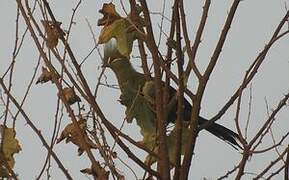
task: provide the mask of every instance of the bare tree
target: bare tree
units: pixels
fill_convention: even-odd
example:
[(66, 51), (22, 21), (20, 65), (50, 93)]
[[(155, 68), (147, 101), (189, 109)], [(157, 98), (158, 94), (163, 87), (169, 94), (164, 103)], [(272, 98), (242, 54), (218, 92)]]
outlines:
[[(283, 110), (288, 112), (289, 92), (274, 92), (283, 95), (273, 107), (265, 100), (266, 113), (253, 133), (249, 133), (252, 122), (251, 114), (255, 111), (253, 104), (252, 82), (257, 75), (267, 73), (259, 67), (268, 60), (267, 55), (274, 45), (287, 37), (289, 32), (288, 23), (289, 12), (286, 7), (282, 18), (262, 50), (256, 52), (256, 56), (245, 72), (239, 85), (226, 102), (213, 117), (208, 120), (200, 116), (201, 108), (205, 92), (209, 87), (208, 82), (214, 75), (213, 71), (218, 68), (217, 64), (231, 28), (236, 20), (236, 13), (242, 1), (236, 0), (232, 2), (214, 50), (204, 68), (199, 68), (197, 56), (211, 13), (211, 0), (205, 0), (196, 33), (191, 36), (185, 4), (183, 0), (163, 1), (162, 12), (152, 12), (151, 4), (145, 0), (125, 2), (121, 1), (117, 7), (112, 3), (103, 3), (103, 7), (97, 7), (102, 17), (96, 20), (99, 27), (95, 27), (86, 19), (88, 31), (92, 37), (93, 47), (84, 59), (77, 57), (77, 49), (72, 48), (71, 36), (83, 36), (72, 32), (79, 10), (84, 2), (79, 0), (73, 9), (69, 22), (62, 22), (48, 0), (16, 0), (17, 8), (15, 27), (15, 40), (11, 61), (0, 78), (1, 124), (0, 177), (10, 179), (21, 179), (21, 172), (14, 172), (15, 156), (21, 156), (17, 133), (17, 126), (21, 120), (25, 121), (47, 150), (46, 159), (36, 179), (42, 179), (46, 171), (47, 180), (52, 176), (51, 161), (56, 163), (67, 179), (75, 179), (61, 159), (61, 155), (54, 149), (64, 141), (73, 143), (78, 149), (79, 158), (86, 156), (90, 163), (86, 169), (79, 168), (80, 172), (96, 179), (127, 179), (123, 169), (128, 168), (134, 175), (136, 179), (188, 179), (194, 156), (199, 156), (195, 152), (198, 136), (203, 129), (228, 143), (239, 152), (239, 162), (217, 179), (242, 179), (246, 175), (252, 175), (254, 179), (268, 179), (284, 173), (284, 179), (288, 179), (289, 149), (288, 142), (289, 128), (277, 136), (273, 128), (281, 126), (278, 116)], [(55, 88), (56, 109), (50, 113), (54, 114), (53, 130), (49, 141), (32, 119), (33, 115), (24, 106), (28, 96), (34, 96), (31, 89), (40, 87), (44, 83), (49, 84), (49, 88)], [(14, 93), (12, 84), (16, 83), (15, 78), (16, 64), (27, 38), (34, 44), (38, 57), (35, 68), (31, 67), (33, 75), (21, 98)], [(115, 89), (121, 93), (119, 101), (126, 108), (122, 126), (118, 127), (105, 114), (100, 102), (99, 88)], [(260, 154), (264, 156), (274, 150), (278, 156), (271, 158), (271, 162), (262, 166), (260, 172), (252, 172), (246, 165)], [(99, 75), (94, 74), (93, 83), (86, 73), (86, 62), (93, 58), (94, 52), (98, 52), (98, 61), (102, 64)], [(217, 123), (225, 115), (229, 108), (235, 108), (234, 120), (236, 132)], [(131, 122), (135, 119), (143, 139), (139, 141), (130, 134), (122, 130), (123, 124)], [(106, 68), (112, 69), (119, 84), (113, 84), (107, 81)], [(132, 166), (120, 158), (121, 154), (127, 155), (138, 167)], [(134, 59), (140, 59), (142, 73), (135, 70)], [(158, 28), (152, 17), (155, 13), (161, 17)], [(147, 155), (145, 160), (137, 156), (140, 152)], [(169, 21), (169, 28), (163, 28), (163, 21)], [(172, 7), (169, 12), (165, 11), (166, 2)], [(63, 119), (70, 119), (70, 123), (65, 122), (65, 128), (62, 129)], [(248, 108), (247, 119), (241, 112)], [(95, 28), (101, 29), (100, 34), (94, 34)], [(40, 97), (41, 108), (46, 108)], [(141, 169), (142, 175), (136, 172), (137, 167)], [(115, 9), (122, 9), (123, 16)], [(194, 83), (195, 89), (188, 88)], [(122, 165), (115, 163), (121, 161)], [(25, 31), (19, 31), (24, 27)], [(269, 144), (268, 139), (273, 140)]]

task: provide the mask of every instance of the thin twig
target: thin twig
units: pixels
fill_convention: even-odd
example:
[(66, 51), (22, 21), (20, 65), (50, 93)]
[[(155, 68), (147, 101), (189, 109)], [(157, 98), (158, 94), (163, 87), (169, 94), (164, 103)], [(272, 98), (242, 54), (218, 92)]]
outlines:
[(52, 150), (49, 146), (47, 142), (43, 136), (42, 137), (41, 130), (40, 132), (30, 119), (25, 112), (21, 107), (20, 105), (12, 95), (11, 95), (3, 81), (1, 77), (0, 80), (0, 84), (2, 87), (2, 88), (7, 95), (14, 104), (18, 109), (26, 121), (27, 123), (33, 130), (37, 135), (45, 147), (51, 154), (52, 156), (55, 160), (59, 167), (65, 175), (67, 179), (73, 180), (72, 179), (72, 178), (62, 163), (57, 156)]

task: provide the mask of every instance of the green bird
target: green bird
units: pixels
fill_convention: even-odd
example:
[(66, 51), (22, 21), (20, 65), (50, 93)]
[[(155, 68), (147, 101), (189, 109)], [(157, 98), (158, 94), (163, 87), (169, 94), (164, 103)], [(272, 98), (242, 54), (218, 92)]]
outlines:
[(126, 117), (129, 122), (135, 118), (138, 125), (141, 129), (141, 133), (143, 137), (142, 143), (148, 147), (152, 147), (151, 143), (154, 143), (156, 131), (155, 114), (150, 104), (141, 93), (142, 88), (146, 82), (143, 74), (136, 71), (132, 66), (128, 58), (121, 55), (117, 49), (117, 44), (115, 39), (112, 39), (104, 45), (104, 63), (103, 65), (112, 69), (116, 76), (118, 81), (119, 87), (121, 91), (120, 101), (126, 108)]
[[(130, 54), (132, 50), (134, 40), (142, 38), (142, 34), (131, 24), (132, 17), (129, 15), (125, 18), (118, 15), (113, 4), (104, 4), (104, 5), (100, 12), (104, 16), (98, 20), (98, 25), (103, 27), (99, 36), (98, 44), (104, 44), (104, 66), (110, 67), (116, 75), (121, 92), (120, 101), (126, 108), (126, 119), (130, 122), (135, 119), (143, 137), (141, 143), (158, 154), (158, 145), (157, 130), (155, 100), (155, 91), (154, 80), (146, 81), (144, 74), (137, 72), (130, 63)], [(235, 148), (241, 148), (237, 142), (238, 140), (238, 134), (216, 123), (214, 123), (206, 129), (208, 131), (219, 138), (227, 142)], [(164, 110), (164, 117), (167, 124), (174, 123), (177, 117), (177, 107), (176, 90), (172, 87), (168, 87), (168, 103)], [(184, 117), (183, 121), (185, 125), (183, 129), (182, 137), (182, 141), (186, 141), (190, 127), (186, 126), (190, 120), (192, 109), (191, 104), (184, 98)], [(170, 161), (173, 165), (175, 158), (174, 158), (176, 147), (176, 131), (174, 128), (167, 136), (167, 144)], [(147, 156), (146, 161), (144, 161), (150, 165), (156, 161), (155, 157)], [(202, 117), (198, 117), (198, 124), (201, 125), (209, 121)], [(182, 142), (182, 155), (184, 152), (184, 147), (187, 142)], [(145, 24), (140, 22), (139, 26), (143, 26)], [(140, 8), (137, 14), (141, 12)], [(139, 17), (140, 21), (143, 18)]]
[[(155, 108), (153, 104), (155, 97), (155, 90), (154, 81), (146, 81), (144, 74), (140, 73), (135, 70), (127, 57), (120, 54), (117, 48), (117, 44), (116, 39), (113, 38), (104, 45), (104, 66), (111, 68), (116, 76), (121, 92), (120, 101), (126, 108), (126, 116), (129, 121), (135, 119), (140, 128), (143, 139), (141, 143), (152, 150), (158, 152), (157, 133), (157, 129)], [(215, 123), (205, 129), (217, 137), (225, 141), (231, 145), (236, 149), (241, 147), (237, 142), (239, 138), (238, 134), (223, 126)], [(176, 91), (173, 87), (169, 87), (168, 91), (169, 95), (168, 102), (172, 102), (169, 108), (165, 109), (165, 116), (167, 124), (174, 123), (177, 117), (177, 100), (174, 100)], [(176, 145), (175, 138), (175, 129), (167, 136), (168, 150), (171, 164), (174, 164), (174, 154)], [(192, 109), (191, 104), (184, 98), (184, 122), (189, 122)], [(183, 141), (187, 139), (189, 127), (184, 127), (182, 137)], [(208, 120), (202, 117), (198, 117), (198, 124), (201, 125), (207, 122)], [(151, 164), (157, 160), (151, 157), (146, 157), (146, 163), (150, 160)], [(182, 155), (184, 152), (184, 148), (182, 148)], [(181, 143), (185, 145), (185, 142)]]

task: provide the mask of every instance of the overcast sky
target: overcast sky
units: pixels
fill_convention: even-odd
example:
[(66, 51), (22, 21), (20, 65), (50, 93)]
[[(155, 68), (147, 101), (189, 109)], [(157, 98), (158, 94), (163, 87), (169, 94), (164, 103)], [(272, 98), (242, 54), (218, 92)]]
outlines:
[[(239, 85), (246, 70), (270, 38), (276, 27), (285, 13), (285, 0), (244, 0), (240, 4), (218, 63), (210, 79), (202, 104), (201, 115), (208, 118), (213, 117), (229, 98)], [(266, 118), (266, 108), (264, 98), (266, 97), (270, 108), (274, 108), (282, 97), (289, 89), (289, 39), (287, 35), (272, 48), (252, 84), (253, 94), (251, 123), (249, 127), (249, 135), (253, 134)], [(225, 143), (203, 130), (198, 138), (190, 177), (196, 179), (209, 178), (214, 179), (223, 175), (235, 165), (240, 160), (241, 156), (238, 152)], [(19, 174), (20, 179), (31, 179), (38, 175), (46, 156), (46, 150), (36, 136), (25, 123), (20, 115), (17, 120), (17, 135), (22, 147), (21, 153), (15, 155), (16, 159), (15, 171)], [(25, 104), (24, 109), (35, 124), (41, 131), (47, 140), (50, 140), (53, 129), (54, 115), (56, 104), (56, 88), (48, 83), (43, 85), (33, 85), (31, 91)], [(86, 23), (86, 19), (92, 24), (95, 35), (99, 34), (100, 28), (96, 26), (97, 19), (102, 16), (97, 12), (105, 1), (95, 0), (97, 1), (83, 1), (76, 15), (75, 24), (72, 29), (70, 44), (76, 57), (80, 61), (87, 55), (94, 45), (91, 33)], [(209, 59), (216, 44), (230, 6), (232, 1), (222, 0), (212, 1), (206, 28), (197, 57), (197, 64), (203, 70)], [(15, 36), (16, 1), (2, 0), (0, 7), (0, 20), (1, 24), (0, 33), (0, 75), (2, 76), (11, 60)], [(24, 92), (31, 78), (38, 59), (38, 53), (29, 33), (25, 39), (23, 47), (16, 61), (12, 92), (18, 100), (22, 99)], [(97, 97), (97, 101), (101, 106), (105, 116), (119, 128), (124, 117), (124, 108), (117, 102), (120, 92), (116, 90), (102, 86)], [(62, 143), (55, 146), (55, 150), (66, 167), (75, 179), (88, 179), (79, 173), (80, 169), (88, 167), (89, 163), (85, 156), (77, 157), (77, 149), (74, 145)], [(203, 1), (196, 0), (194, 1), (185, 1), (186, 15), (188, 23), (188, 30), (191, 38), (194, 37), (202, 11)], [(77, 1), (50, 1), (51, 5), (57, 20), (63, 23), (62, 28), (67, 29), (72, 12), (72, 8), (76, 5)], [(84, 73), (92, 88), (95, 84), (100, 70), (101, 61), (96, 51), (86, 62), (83, 67)], [(248, 163), (247, 170), (257, 174), (277, 154), (273, 151), (264, 155), (256, 156)], [(272, 127), (277, 139), (289, 129), (289, 112), (288, 107), (277, 116), (277, 123)], [(233, 119), (235, 111), (235, 104), (218, 122), (232, 130), (236, 131)], [(124, 125), (124, 131), (137, 140), (141, 139), (138, 127), (133, 123)], [(241, 116), (243, 127), (248, 111), (247, 106), (249, 91), (247, 90), (243, 100)], [(148, 1), (151, 12), (158, 12), (162, 10), (163, 1)], [(52, 179), (64, 179), (64, 175), (52, 161)], [(155, 13), (152, 17), (156, 37), (158, 36), (161, 17)], [(128, 159), (118, 147), (118, 155), (130, 165), (137, 168), (138, 166)], [(118, 161), (121, 170), (129, 179), (133, 178), (132, 173)], [(172, 1), (166, 1), (165, 11), (166, 16), (170, 17)], [(107, 70), (108, 81), (113, 84), (117, 81), (111, 71)], [(20, 18), (20, 33), (26, 29), (22, 18)], [(168, 34), (169, 21), (164, 20), (164, 31)], [(117, 0), (115, 3), (120, 14), (125, 15)], [(62, 128), (71, 121), (65, 117), (62, 123)], [(137, 59), (134, 64), (136, 69), (141, 72)], [(190, 89), (194, 89), (193, 77), (189, 84)], [(270, 138), (265, 138), (265, 144), (273, 143)], [(162, 35), (162, 47), (166, 42), (166, 37)], [(144, 157), (143, 152), (136, 152), (140, 157)], [(243, 179), (251, 179), (252, 176), (247, 175)], [(140, 179), (143, 174), (137, 169)], [(160, 52), (166, 52), (164, 48), (160, 48)], [(0, 114), (5, 109), (0, 106)], [(125, 8), (129, 11), (129, 5)], [(284, 144), (289, 143), (288, 139)]]

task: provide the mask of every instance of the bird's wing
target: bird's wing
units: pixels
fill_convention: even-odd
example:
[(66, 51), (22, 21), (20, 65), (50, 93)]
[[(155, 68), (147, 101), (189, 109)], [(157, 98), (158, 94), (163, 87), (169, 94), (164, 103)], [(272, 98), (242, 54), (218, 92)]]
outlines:
[[(223, 140), (231, 145), (236, 149), (240, 148), (242, 147), (238, 144), (239, 138), (238, 134), (231, 130), (219, 124), (215, 123), (205, 129), (210, 132), (210, 133)], [(168, 89), (168, 94), (169, 94), (167, 107), (165, 111), (166, 118), (167, 123), (175, 123), (175, 122), (177, 118), (177, 110), (178, 106), (177, 99), (177, 90), (170, 86)], [(144, 95), (150, 97), (150, 99), (154, 99), (155, 97), (155, 86), (153, 81), (150, 81), (145, 83), (143, 90)], [(190, 121), (191, 117), (192, 106), (191, 105), (185, 97), (184, 100), (184, 121)], [(208, 120), (200, 116), (199, 116), (198, 120), (198, 124), (201, 125), (207, 122)], [(162, 83), (163, 85), (164, 87), (164, 83)]]
[[(162, 82), (164, 97), (163, 99), (167, 98), (166, 102), (165, 111), (167, 122), (168, 123), (174, 123), (177, 117), (177, 90), (175, 89), (171, 86), (170, 85), (167, 91), (168, 95), (166, 98), (165, 88), (165, 84), (166, 83)], [(142, 92), (144, 96), (148, 101), (152, 102), (154, 102), (150, 104), (154, 104), (156, 94), (155, 90), (155, 85), (153, 80), (149, 81), (147, 81), (144, 85), (142, 89)], [(190, 119), (191, 109), (192, 107), (190, 103), (184, 97), (184, 108), (185, 106), (184, 113), (184, 119), (185, 121), (189, 121)]]

